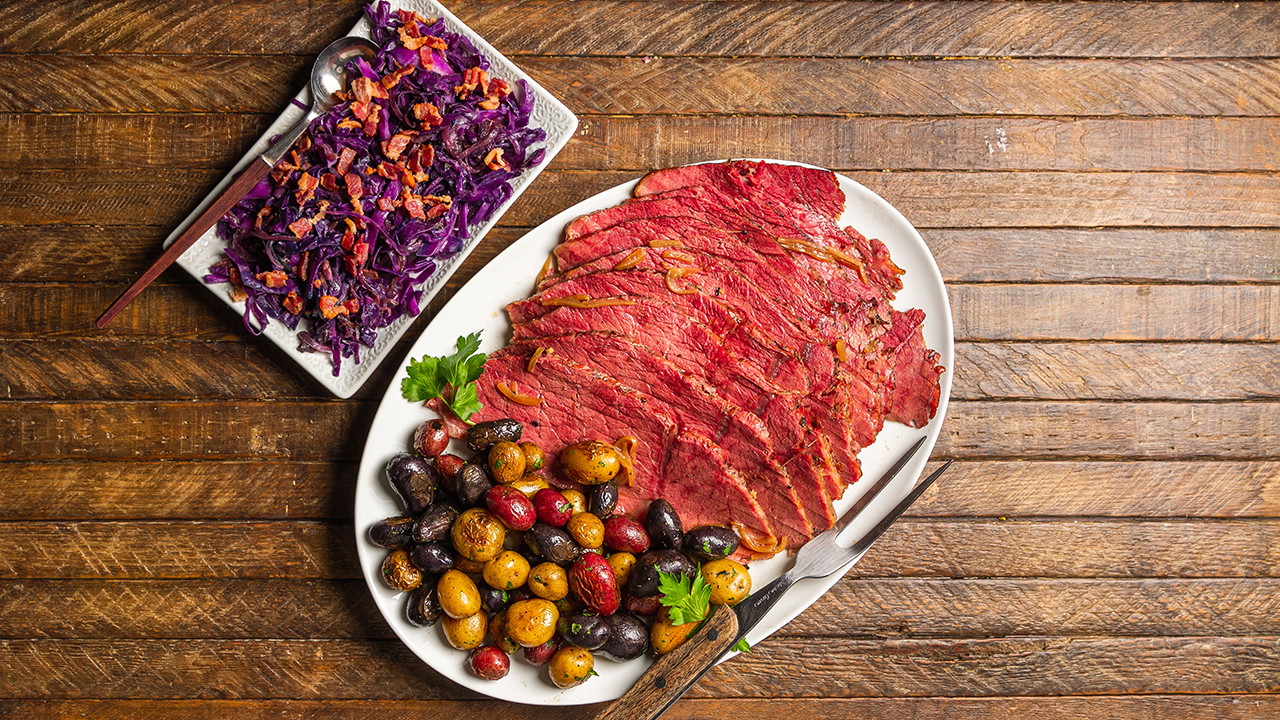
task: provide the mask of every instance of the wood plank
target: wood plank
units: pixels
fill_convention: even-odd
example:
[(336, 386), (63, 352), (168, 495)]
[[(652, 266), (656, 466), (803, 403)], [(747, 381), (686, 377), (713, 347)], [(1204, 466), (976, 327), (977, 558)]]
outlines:
[[(915, 519), (902, 519), (851, 572), (852, 577), (1075, 577), (1154, 578), (1158, 577), (1237, 578), (1280, 577), (1280, 522), (1269, 520), (1202, 521)], [(359, 578), (351, 525), (338, 523), (253, 521), (117, 522), (7, 522), (0, 537), (0, 579), (164, 579)]]
[[(654, 2), (538, 0), (513, 6), (500, 2), (472, 2), (458, 6), (456, 15), (506, 54), (762, 56), (975, 56), (1096, 57), (1100, 56), (1239, 57), (1280, 55), (1277, 16), (1266, 3), (1149, 3), (1097, 2), (1074, 6), (1040, 3), (975, 2), (956, 5), (940, 2), (809, 2), (801, 14), (774, 2)], [(66, 13), (47, 14), (22, 6), (0, 19), (0, 52), (128, 53), (142, 51), (172, 53), (317, 53), (329, 39), (345, 31), (359, 14), (359, 0), (340, 0), (320, 6), (302, 2), (282, 3), (269, 9), (251, 0), (221, 2), (217, 12), (226, 21), (213, 28), (191, 4), (171, 1), (147, 3), (100, 0), (80, 3)]]
[[(247, 454), (257, 459), (358, 460), (364, 435), (376, 408), (376, 403), (321, 401), (210, 402), (146, 401), (133, 403), (28, 401), (6, 403), (8, 409), (0, 415), (0, 460), (21, 461), (81, 459), (109, 460), (186, 459), (241, 459)], [(1065, 459), (1275, 459), (1280, 444), (1280, 403), (1269, 401), (1220, 402), (958, 401), (953, 402), (934, 453), (939, 456), (972, 459), (1020, 458)]]
[[(1265, 116), (1280, 110), (1280, 60), (1276, 59), (1121, 59), (949, 59), (945, 60), (793, 58), (529, 57), (521, 58), (521, 67), (576, 112), (587, 114), (684, 114), (835, 115), (844, 113), (874, 115), (1116, 115)], [(305, 83), (312, 58), (297, 56), (155, 55), (37, 55), (0, 55), (0, 112), (239, 112), (276, 114)]]
[(236, 459), (224, 461), (213, 461), (0, 463), (0, 477), (6, 489), (6, 502), (0, 505), (0, 520), (49, 519), (143, 519), (196, 518), (239, 519), (350, 518), (358, 464), (349, 462), (290, 461), (286, 463)]
[[(1273, 283), (1280, 279), (1280, 232), (1275, 230), (1174, 228), (1090, 229), (1021, 228), (948, 229), (920, 227), (947, 282), (1103, 282)], [(141, 273), (159, 252), (160, 241), (170, 230), (166, 227), (67, 225), (0, 225), (0, 245), (8, 249), (8, 260), (0, 269), (0, 282), (127, 283)], [(526, 232), (526, 228), (502, 226), (494, 228), (465, 261), (455, 276), (461, 283)], [(169, 282), (192, 282), (185, 274), (174, 272), (165, 276)]]
[(955, 285), (948, 286), (957, 340), (1177, 340), (1270, 341), (1280, 337), (1280, 286), (1070, 285)]
[[(777, 637), (959, 637), (972, 638), (1020, 636), (1251, 636), (1280, 634), (1280, 581), (1245, 579), (1213, 580), (1101, 580), (913, 579), (845, 579), (779, 632)], [(0, 638), (94, 639), (167, 638), (389, 639), (396, 637), (381, 617), (364, 582), (357, 580), (133, 581), (27, 580), (0, 581)]]
[[(1185, 341), (1268, 342), (1280, 339), (1280, 289), (1280, 285), (1053, 285), (1025, 284), (971, 285), (955, 283), (948, 286), (957, 341)], [(217, 341), (249, 339), (239, 316), (202, 287), (192, 283), (173, 285), (156, 283), (104, 330), (97, 330), (92, 321), (118, 294), (124, 285), (0, 285), (0, 303), (8, 312), (0, 316), (0, 335), (15, 340), (63, 338)], [(438, 298), (419, 318), (432, 316), (446, 298)], [(253, 343), (268, 353), (278, 353), (267, 340)], [(463, 282), (460, 277), (446, 286), (451, 290)], [(1091, 313), (1080, 313), (1078, 308), (1091, 308)]]
[[(953, 398), (969, 400), (1014, 399), (1071, 400), (1218, 400), (1280, 398), (1280, 347), (1275, 344), (1024, 342), (964, 342), (957, 344)], [(82, 400), (127, 400), (197, 398), (257, 399), (299, 399), (317, 395), (315, 383), (294, 370), (287, 358), (259, 350), (262, 343), (251, 341), (192, 342), (188, 341), (55, 340), (0, 342), (0, 377), (6, 377), (5, 399), (47, 400), (72, 397)], [(400, 365), (386, 362), (354, 397), (359, 400), (379, 400)], [(401, 358), (408, 350), (409, 340), (398, 343), (393, 353)]]
[[(0, 505), (0, 520), (221, 519), (351, 519), (356, 464), (307, 461), (267, 462), (237, 460), (222, 461), (94, 462), (88, 465), (70, 462), (0, 463), (0, 483), (6, 488), (5, 503)], [(907, 514), (918, 517), (995, 517), (1280, 518), (1280, 463), (1216, 461), (988, 461), (957, 461), (947, 473), (946, 485), (926, 492)]]
[[(954, 720), (1076, 720), (1082, 716), (1096, 720), (1198, 720), (1209, 716), (1222, 720), (1248, 720), (1280, 713), (1280, 696), (1260, 694), (1238, 695), (1176, 695), (1138, 695), (969, 698), (771, 698), (682, 699), (663, 715), (670, 720), (753, 720), (777, 717), (861, 718), (865, 720), (899, 720), (903, 718), (950, 718)], [(258, 720), (265, 717), (281, 720), (372, 720), (390, 717), (449, 719), (472, 713), (487, 717), (501, 712), (503, 717), (545, 720), (588, 720), (597, 716), (603, 706), (530, 706), (490, 700), (452, 701), (304, 700), (0, 700), (0, 713), (12, 720), (82, 720), (87, 716), (103, 720), (153, 720), (176, 717), (192, 720)]]
[[(925, 169), (952, 170), (1171, 171), (1265, 171), (1280, 168), (1280, 149), (1273, 140), (1280, 131), (1280, 118), (1183, 117), (1171, 118), (879, 117), (715, 116), (711, 117), (597, 116), (584, 118), (574, 139), (560, 154), (557, 166), (568, 169), (640, 171), (704, 160), (710, 157), (766, 157), (803, 161), (839, 170)], [(0, 168), (20, 170), (36, 167), (47, 169), (186, 168), (229, 168), (271, 122), (267, 115), (185, 114), (16, 114), (0, 116)]]
[[(846, 174), (880, 194), (916, 224), (926, 227), (1090, 227), (1095, 226), (1280, 227), (1280, 185), (1273, 174), (992, 172), (945, 172), (941, 171), (857, 172)], [(7, 173), (0, 181), (0, 225), (154, 225), (172, 228), (216, 183), (222, 173), (202, 170), (172, 171), (98, 170), (75, 175), (62, 171), (29, 170)], [(635, 172), (549, 170), (516, 202), (502, 219), (505, 225), (532, 227), (571, 205), (636, 177)], [(150, 199), (142, 208), (136, 201), (141, 196)]]
[[(1280, 645), (1274, 637), (1250, 638), (1037, 638), (988, 640), (846, 640), (785, 638), (770, 641), (709, 673), (691, 692), (690, 697), (776, 696), (786, 693), (823, 697), (972, 695), (1209, 692), (1276, 692), (1279, 681), (1271, 670), (1280, 659)], [(0, 696), (59, 698), (207, 698), (215, 687), (218, 698), (363, 699), (460, 699), (475, 695), (440, 679), (397, 641), (76, 640), (0, 640), (0, 663), (11, 669), (0, 680)]]

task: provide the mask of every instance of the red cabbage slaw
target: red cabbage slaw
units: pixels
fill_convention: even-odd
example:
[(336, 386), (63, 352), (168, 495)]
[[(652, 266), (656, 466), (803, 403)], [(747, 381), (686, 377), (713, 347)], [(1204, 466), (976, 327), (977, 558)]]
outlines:
[(442, 19), (426, 19), (411, 11), (392, 11), (385, 1), (364, 7), (380, 50), (372, 63), (357, 58), (349, 68), (352, 79), (341, 102), (312, 122), (286, 159), (220, 220), (217, 233), (228, 243), (224, 256), (204, 278), (207, 283), (231, 283), (233, 299), (245, 301), (244, 325), (256, 336), (274, 319), (297, 332), (299, 351), (328, 353), (335, 378), (345, 357), (361, 362), (361, 347), (373, 347), (379, 330), (406, 314), (420, 313), (421, 285), (435, 273), (441, 260), (459, 251), (470, 236), (470, 228), (485, 221), (513, 194), (510, 180), (543, 160), (545, 149), (527, 150), (547, 136), (541, 128), (529, 127), (534, 98), (523, 79), (515, 87), (488, 75), (490, 64), (467, 37), (447, 29)]

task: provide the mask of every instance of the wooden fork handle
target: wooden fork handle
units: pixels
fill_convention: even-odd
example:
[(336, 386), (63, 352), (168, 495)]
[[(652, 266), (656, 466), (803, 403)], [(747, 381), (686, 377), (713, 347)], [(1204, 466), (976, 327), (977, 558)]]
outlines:
[(600, 716), (599, 720), (653, 720), (663, 713), (703, 676), (734, 642), (738, 633), (737, 614), (727, 606), (717, 605), (703, 627), (678, 648), (660, 657), (629, 691), (616, 701)]
[(103, 328), (113, 319), (167, 268), (171, 265), (259, 182), (271, 172), (272, 166), (259, 156), (240, 172), (235, 178), (129, 288), (124, 291), (96, 321), (97, 328)]

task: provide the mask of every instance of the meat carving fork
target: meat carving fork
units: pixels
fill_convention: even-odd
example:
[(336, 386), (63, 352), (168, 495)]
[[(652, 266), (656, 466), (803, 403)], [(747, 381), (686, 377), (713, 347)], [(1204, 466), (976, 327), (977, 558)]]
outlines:
[(808, 541), (797, 554), (792, 568), (732, 608), (717, 606), (698, 632), (677, 649), (659, 658), (628, 692), (616, 701), (600, 716), (600, 720), (653, 720), (661, 715), (757, 624), (795, 582), (802, 579), (825, 577), (839, 570), (866, 551), (893, 523), (950, 465), (949, 461), (929, 475), (868, 532), (849, 547), (838, 545), (837, 537), (893, 479), (924, 444), (926, 438), (922, 438), (897, 460), (833, 527)]

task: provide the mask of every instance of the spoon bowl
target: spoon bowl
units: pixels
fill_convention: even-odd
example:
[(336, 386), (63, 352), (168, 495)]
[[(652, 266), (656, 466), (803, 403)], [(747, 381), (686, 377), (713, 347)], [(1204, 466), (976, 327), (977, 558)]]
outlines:
[(336, 104), (335, 94), (346, 87), (348, 80), (348, 65), (358, 58), (372, 59), (378, 51), (378, 46), (366, 38), (357, 36), (347, 36), (334, 41), (321, 51), (312, 67), (310, 86), (312, 101), (312, 112), (318, 114), (324, 112)]

